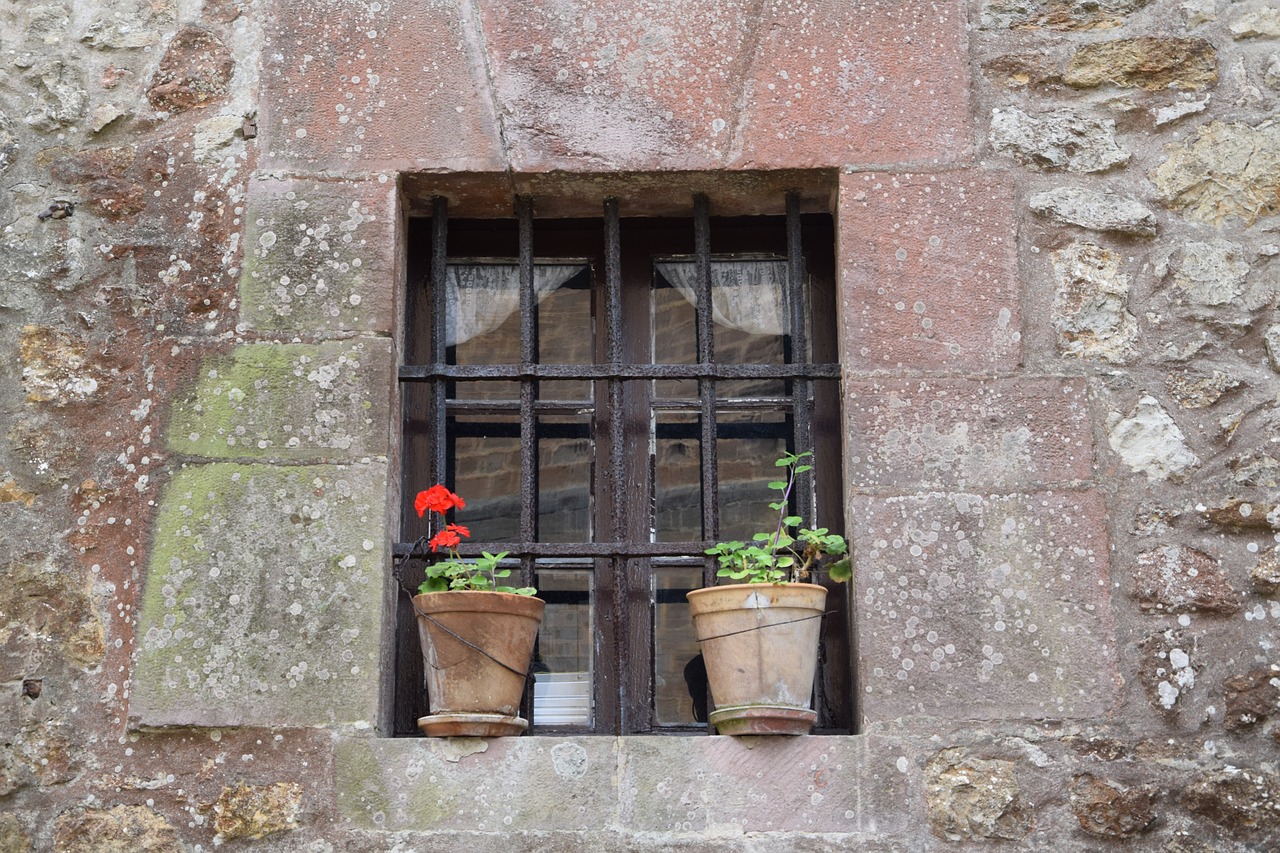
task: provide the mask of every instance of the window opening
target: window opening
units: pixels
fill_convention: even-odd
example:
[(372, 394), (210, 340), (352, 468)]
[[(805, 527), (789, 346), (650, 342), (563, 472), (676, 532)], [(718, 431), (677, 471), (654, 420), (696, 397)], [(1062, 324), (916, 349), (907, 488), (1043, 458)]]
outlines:
[[(507, 550), (523, 584), (534, 583), (547, 606), (524, 710), (534, 732), (677, 733), (704, 730), (707, 698), (684, 592), (716, 583), (714, 560), (701, 553), (715, 541), (752, 532), (767, 522), (772, 463), (782, 451), (813, 448), (821, 461), (816, 478), (802, 477), (794, 496), (801, 514), (835, 530), (841, 529), (833, 235), (830, 215), (800, 213), (799, 195), (789, 194), (784, 216), (710, 217), (708, 198), (695, 194), (688, 218), (621, 218), (617, 199), (606, 200), (600, 219), (534, 219), (532, 198), (517, 198), (512, 219), (450, 219), (447, 201), (435, 198), (430, 218), (411, 220), (405, 365), (400, 369), (404, 418), (403, 476), (406, 501), (429, 484), (443, 481), (468, 500), (464, 520), (473, 533), (462, 554)], [(846, 587), (839, 585), (829, 598), (815, 699), (819, 731), (849, 731), (854, 717)], [(421, 656), (407, 595), (398, 602), (395, 734), (417, 735), (416, 719), (425, 712)], [(422, 524), (406, 502), (397, 554), (407, 554)], [(404, 585), (416, 589), (423, 563), (407, 561)]]

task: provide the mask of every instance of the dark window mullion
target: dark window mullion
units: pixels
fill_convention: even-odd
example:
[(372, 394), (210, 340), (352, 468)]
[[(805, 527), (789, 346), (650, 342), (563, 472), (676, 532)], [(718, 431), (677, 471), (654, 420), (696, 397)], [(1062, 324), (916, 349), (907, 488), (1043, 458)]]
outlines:
[[(803, 365), (808, 363), (808, 350), (804, 293), (805, 267), (803, 252), (799, 194), (791, 192), (786, 197), (787, 277), (785, 294), (789, 311), (791, 348), (791, 361)], [(793, 402), (794, 452), (812, 450), (812, 430), (808, 380), (796, 377), (791, 383)], [(814, 471), (797, 479), (795, 499), (801, 515), (810, 523), (815, 523)]]
[[(702, 514), (702, 534), (704, 539), (715, 540), (719, 534), (717, 429), (715, 403), (716, 387), (713, 379), (698, 379), (701, 428), (700, 459), (701, 468), (700, 479)], [(709, 200), (705, 194), (695, 194), (693, 198), (694, 213), (696, 288), (696, 312), (698, 355), (699, 365), (706, 366), (714, 363), (713, 313), (711, 309), (711, 262)], [(715, 563), (710, 557), (703, 561), (703, 585), (708, 586), (715, 584)]]
[[(597, 731), (622, 732), (625, 716), (622, 699), (621, 649), (626, 647), (628, 620), (626, 593), (626, 572), (628, 560), (614, 556), (603, 561), (596, 577), (597, 596), (595, 617), (598, 627), (595, 633), (595, 701), (594, 727)], [(607, 406), (609, 465), (604, 478), (608, 494), (603, 498), (610, 524), (600, 530), (613, 543), (625, 541), (627, 532), (624, 397), (623, 381), (615, 376), (607, 380)], [(623, 362), (624, 340), (622, 293), (621, 225), (618, 198), (607, 198), (604, 202), (604, 299), (606, 336), (604, 356), (609, 366), (616, 369)]]
[[(445, 197), (437, 196), (433, 198), (431, 278), (432, 298), (432, 319), (431, 358), (436, 363), (445, 363), (447, 331), (447, 238), (448, 201)], [(447, 434), (446, 412), (447, 382), (438, 380), (432, 383), (432, 413), (438, 435), (443, 436)], [(437, 441), (435, 446), (431, 461), (430, 479), (434, 482), (442, 482), (446, 474), (448, 454), (445, 443)]]

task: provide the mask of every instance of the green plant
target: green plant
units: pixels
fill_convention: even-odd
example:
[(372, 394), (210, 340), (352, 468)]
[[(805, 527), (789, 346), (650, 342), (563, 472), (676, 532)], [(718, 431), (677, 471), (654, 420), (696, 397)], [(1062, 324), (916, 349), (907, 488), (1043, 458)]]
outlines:
[(511, 573), (510, 568), (499, 568), (500, 563), (509, 553), (505, 551), (495, 555), (485, 552), (473, 560), (463, 560), (456, 549), (463, 538), (471, 536), (468, 527), (446, 521), (446, 514), (453, 509), (466, 507), (463, 499), (439, 483), (429, 489), (418, 492), (413, 506), (421, 519), (427, 512), (433, 513), (429, 526), (440, 525), (439, 529), (419, 540), (419, 544), (425, 540), (433, 553), (443, 546), (449, 555), (448, 559), (427, 563), (426, 578), (419, 587), (419, 593), (459, 590), (508, 592), (523, 595), (535, 595), (535, 587), (514, 587), (498, 584), (498, 579), (506, 579)]
[(825, 565), (830, 579), (840, 582), (850, 580), (851, 570), (846, 541), (841, 535), (829, 533), (828, 528), (804, 528), (802, 517), (788, 514), (791, 495), (797, 476), (813, 469), (811, 464), (802, 464), (802, 460), (813, 457), (811, 451), (798, 454), (786, 453), (775, 462), (775, 466), (788, 469), (786, 479), (768, 483), (769, 488), (781, 493), (780, 499), (768, 505), (779, 514), (775, 531), (755, 533), (751, 544), (739, 541), (719, 543), (704, 553), (716, 557), (720, 566), (716, 576), (749, 583), (778, 584), (803, 581), (828, 557), (840, 558)]

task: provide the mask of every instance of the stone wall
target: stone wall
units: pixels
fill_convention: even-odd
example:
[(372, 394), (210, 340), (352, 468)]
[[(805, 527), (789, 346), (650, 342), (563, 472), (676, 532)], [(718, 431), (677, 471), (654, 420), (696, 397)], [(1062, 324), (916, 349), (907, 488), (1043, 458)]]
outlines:
[[(474, 0), (124, 0), (115, 4), (53, 0), (0, 7), (0, 180), (0, 850), (543, 850), (1096, 849), (1111, 844), (1166, 853), (1269, 850), (1280, 846), (1280, 452), (1280, 259), (1280, 13), (1269, 0), (697, 0), (680, 4)], [(846, 528), (855, 546), (860, 735), (760, 743), (713, 738), (528, 738), (487, 743), (387, 740), (388, 557), (399, 514), (395, 366), (400, 360), (405, 218), (439, 184), (478, 216), (525, 190), (597, 207), (604, 186), (661, 205), (671, 188), (702, 187), (721, 208), (748, 211), (779, 170), (825, 169), (836, 217), (845, 404)]]

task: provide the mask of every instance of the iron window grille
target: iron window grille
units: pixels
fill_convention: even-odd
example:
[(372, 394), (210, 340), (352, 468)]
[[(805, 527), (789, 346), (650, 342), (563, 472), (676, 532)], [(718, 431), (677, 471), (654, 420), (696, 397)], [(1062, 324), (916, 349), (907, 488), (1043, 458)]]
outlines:
[[(785, 216), (711, 217), (707, 196), (693, 195), (691, 218), (621, 218), (617, 199), (605, 199), (602, 219), (534, 219), (534, 200), (518, 196), (513, 219), (450, 221), (447, 199), (434, 197), (430, 217), (410, 219), (406, 355), (399, 374), (403, 404), (403, 542), (396, 544), (396, 559), (408, 556), (400, 583), (410, 595), (421, 579), (424, 555), (408, 553), (424, 527), (410, 506), (417, 491), (443, 481), (469, 501), (458, 519), (474, 532), (461, 554), (507, 551), (523, 585), (536, 584), (548, 606), (523, 713), (540, 732), (677, 733), (704, 730), (695, 667), (684, 591), (716, 583), (714, 561), (702, 552), (716, 541), (767, 526), (748, 516), (773, 498), (765, 488), (780, 450), (815, 449), (820, 465), (798, 481), (793, 501), (806, 520), (838, 530), (842, 527), (833, 228), (829, 214), (801, 213), (798, 193), (785, 198)], [(853, 708), (848, 592), (839, 585), (829, 597), (815, 697), (820, 733), (852, 730)], [(409, 595), (398, 597), (394, 734), (416, 736), (416, 718), (427, 713), (420, 651)], [(726, 313), (765, 318), (734, 324)]]

